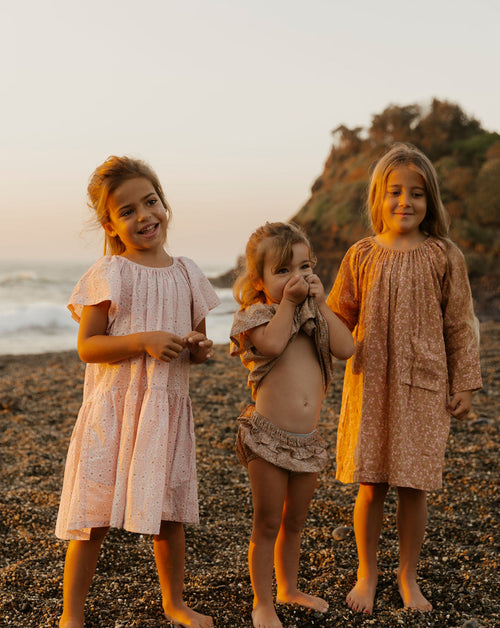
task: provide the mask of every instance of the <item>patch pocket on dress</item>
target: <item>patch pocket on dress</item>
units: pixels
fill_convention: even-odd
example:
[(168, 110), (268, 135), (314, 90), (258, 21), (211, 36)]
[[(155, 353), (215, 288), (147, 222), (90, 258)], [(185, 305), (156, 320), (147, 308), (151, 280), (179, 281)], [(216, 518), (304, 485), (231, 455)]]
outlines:
[(439, 359), (422, 356), (417, 356), (402, 374), (401, 379), (402, 382), (411, 386), (433, 391), (438, 391), (442, 389), (443, 385), (443, 365)]

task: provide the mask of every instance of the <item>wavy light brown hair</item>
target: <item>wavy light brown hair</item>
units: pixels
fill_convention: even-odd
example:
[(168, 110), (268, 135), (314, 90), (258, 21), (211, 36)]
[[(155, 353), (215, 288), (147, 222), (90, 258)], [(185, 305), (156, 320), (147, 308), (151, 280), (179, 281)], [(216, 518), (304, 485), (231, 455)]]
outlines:
[(308, 247), (313, 265), (316, 261), (308, 237), (300, 227), (294, 223), (275, 222), (271, 223), (267, 222), (254, 231), (248, 241), (246, 248), (246, 265), (244, 270), (234, 283), (233, 290), (234, 297), (242, 309), (254, 303), (260, 302), (265, 303), (266, 299), (264, 292), (255, 286), (263, 279), (263, 273), (266, 256), (270, 254), (276, 256), (275, 269), (279, 268), (288, 264), (293, 256), (293, 244), (302, 243)]
[[(88, 206), (95, 211), (97, 221), (99, 225), (103, 226), (110, 221), (109, 210), (107, 206), (109, 198), (117, 188), (127, 180), (138, 178), (144, 178), (151, 182), (155, 191), (165, 208), (167, 216), (167, 225), (171, 217), (171, 209), (167, 201), (158, 177), (151, 167), (144, 161), (127, 157), (110, 156), (100, 165), (96, 168), (90, 178), (87, 190), (89, 201)], [(112, 236), (105, 231), (104, 254), (121, 254), (125, 251), (125, 247), (118, 236)]]
[(435, 169), (430, 160), (417, 148), (410, 144), (396, 143), (379, 160), (376, 164), (372, 174), (369, 189), (366, 211), (373, 230), (377, 234), (381, 234), (384, 228), (382, 218), (382, 208), (387, 186), (387, 180), (391, 171), (400, 167), (408, 167), (419, 173), (424, 180), (427, 205), (426, 215), (420, 226), (420, 230), (427, 235), (431, 235), (443, 240), (448, 239), (450, 221), (448, 213), (442, 202), (439, 189), (438, 177)]

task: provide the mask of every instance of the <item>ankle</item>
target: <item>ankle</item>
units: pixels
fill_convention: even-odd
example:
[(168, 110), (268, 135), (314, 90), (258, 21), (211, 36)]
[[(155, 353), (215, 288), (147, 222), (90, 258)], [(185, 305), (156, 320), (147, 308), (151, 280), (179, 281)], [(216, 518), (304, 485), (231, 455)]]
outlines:
[(402, 567), (400, 566), (397, 571), (397, 576), (398, 580), (411, 581), (416, 581), (418, 576), (416, 569), (407, 567)]
[(63, 614), (60, 619), (58, 626), (60, 628), (83, 628), (84, 624), (84, 619), (82, 616), (81, 618), (72, 616), (65, 615)]
[(378, 569), (376, 565), (374, 566), (364, 566), (363, 568), (359, 567), (357, 571), (357, 580), (364, 580), (377, 582), (378, 578)]

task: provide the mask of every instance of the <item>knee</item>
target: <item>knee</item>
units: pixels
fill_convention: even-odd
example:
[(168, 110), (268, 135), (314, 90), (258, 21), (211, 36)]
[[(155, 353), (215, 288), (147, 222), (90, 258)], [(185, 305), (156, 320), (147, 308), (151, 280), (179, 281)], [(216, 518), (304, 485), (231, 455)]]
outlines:
[(159, 541), (170, 540), (174, 537), (176, 537), (183, 534), (184, 529), (182, 523), (178, 522), (174, 522), (163, 520), (161, 520), (160, 530), (158, 534), (154, 535), (154, 541)]
[(358, 494), (358, 498), (366, 503), (371, 504), (383, 503), (387, 494), (388, 490), (388, 484), (360, 484)]
[(102, 543), (106, 535), (109, 530), (109, 526), (107, 527), (92, 528), (90, 534), (90, 541), (96, 541), (100, 543)]
[(426, 505), (427, 501), (427, 495), (426, 491), (421, 490), (408, 487), (398, 487), (398, 503), (403, 504), (413, 504), (422, 507)]
[(260, 515), (255, 513), (253, 524), (252, 537), (257, 537), (268, 540), (276, 540), (281, 524), (281, 519), (274, 515), (266, 514)]
[(283, 529), (285, 533), (290, 534), (300, 534), (305, 522), (306, 515), (297, 515), (285, 514), (283, 521)]

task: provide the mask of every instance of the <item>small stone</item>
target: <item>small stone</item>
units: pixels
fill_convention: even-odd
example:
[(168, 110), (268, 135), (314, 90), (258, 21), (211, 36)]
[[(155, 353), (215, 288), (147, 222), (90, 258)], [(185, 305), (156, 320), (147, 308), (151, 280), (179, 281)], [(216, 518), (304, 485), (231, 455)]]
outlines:
[(338, 526), (333, 532), (333, 538), (338, 541), (344, 540), (349, 536), (350, 536), (353, 530), (353, 528), (348, 526)]
[(481, 418), (474, 420), (471, 423), (472, 428), (473, 427), (486, 425), (490, 425), (491, 423), (491, 421), (485, 418)]

